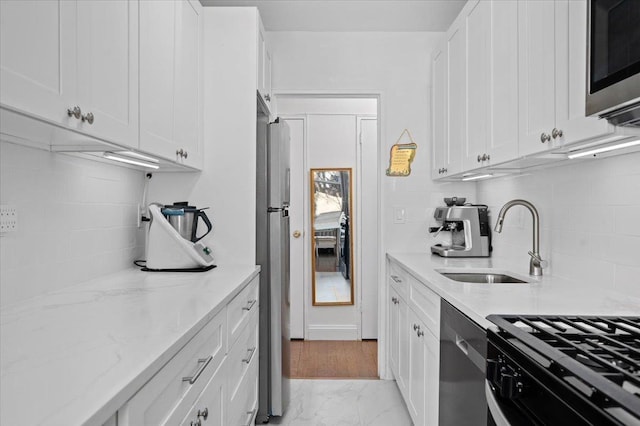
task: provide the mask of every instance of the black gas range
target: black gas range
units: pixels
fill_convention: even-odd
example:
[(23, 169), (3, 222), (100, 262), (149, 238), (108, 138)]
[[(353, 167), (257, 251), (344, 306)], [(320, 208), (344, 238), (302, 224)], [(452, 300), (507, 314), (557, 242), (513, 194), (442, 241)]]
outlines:
[(489, 410), (489, 424), (504, 425), (640, 425), (640, 317), (575, 316), (497, 315), (491, 315), (486, 318), (497, 325), (497, 329), (488, 329), (486, 397)]

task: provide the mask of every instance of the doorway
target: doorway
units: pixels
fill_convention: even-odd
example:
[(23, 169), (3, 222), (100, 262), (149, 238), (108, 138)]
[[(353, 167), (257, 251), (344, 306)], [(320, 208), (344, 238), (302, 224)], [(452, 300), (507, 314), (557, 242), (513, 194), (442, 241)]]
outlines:
[[(309, 341), (359, 341), (378, 338), (378, 291), (379, 203), (378, 96), (277, 95), (279, 117), (288, 123), (291, 131), (291, 338)], [(343, 204), (334, 212), (325, 212), (323, 219), (335, 224), (327, 229), (324, 236), (313, 224), (318, 216), (312, 213), (312, 169), (350, 169), (353, 192), (349, 194), (351, 205), (348, 209)], [(349, 226), (353, 247), (348, 259), (354, 263), (352, 275), (344, 273), (344, 252), (345, 222)], [(324, 281), (324, 275), (340, 277), (339, 288), (332, 289), (332, 281), (322, 285), (324, 296), (314, 293), (313, 279)], [(340, 303), (313, 304), (315, 296), (330, 298), (332, 293)], [(353, 298), (345, 299), (344, 289), (353, 290)], [(322, 197), (334, 196), (338, 192), (326, 190)], [(345, 288), (345, 282), (353, 286)]]

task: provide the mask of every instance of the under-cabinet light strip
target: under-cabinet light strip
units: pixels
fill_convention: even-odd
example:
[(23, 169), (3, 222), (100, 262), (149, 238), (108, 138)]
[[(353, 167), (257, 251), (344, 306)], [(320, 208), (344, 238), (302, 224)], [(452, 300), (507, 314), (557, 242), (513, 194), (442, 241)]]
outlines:
[(600, 147), (581, 151), (574, 152), (567, 155), (569, 159), (573, 159), (588, 156), (620, 149), (626, 148), (640, 144), (640, 139), (636, 139), (629, 141)]
[(135, 165), (141, 166), (154, 169), (158, 169), (160, 165), (139, 159), (131, 158), (110, 152), (105, 152), (103, 155), (104, 158), (125, 163)]
[(482, 179), (492, 177), (494, 176), (491, 174), (483, 174), (481, 175), (470, 176), (464, 177), (463, 176), (462, 181), (470, 181)]

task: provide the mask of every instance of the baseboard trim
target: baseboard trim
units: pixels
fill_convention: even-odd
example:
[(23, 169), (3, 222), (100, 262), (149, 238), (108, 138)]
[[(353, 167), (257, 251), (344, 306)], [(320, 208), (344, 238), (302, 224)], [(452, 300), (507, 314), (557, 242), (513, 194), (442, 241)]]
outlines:
[(358, 340), (358, 329), (356, 325), (308, 325), (305, 340)]

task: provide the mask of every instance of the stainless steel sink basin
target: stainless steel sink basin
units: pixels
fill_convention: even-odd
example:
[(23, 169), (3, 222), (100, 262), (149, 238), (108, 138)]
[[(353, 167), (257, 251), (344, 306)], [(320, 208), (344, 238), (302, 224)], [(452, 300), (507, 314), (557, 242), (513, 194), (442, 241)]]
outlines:
[(508, 284), (524, 283), (528, 282), (509, 275), (500, 273), (478, 272), (439, 272), (444, 276), (455, 281), (469, 283), (491, 284), (510, 283)]

